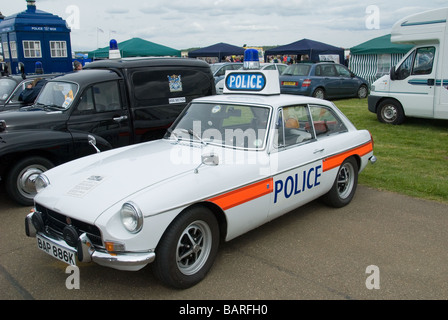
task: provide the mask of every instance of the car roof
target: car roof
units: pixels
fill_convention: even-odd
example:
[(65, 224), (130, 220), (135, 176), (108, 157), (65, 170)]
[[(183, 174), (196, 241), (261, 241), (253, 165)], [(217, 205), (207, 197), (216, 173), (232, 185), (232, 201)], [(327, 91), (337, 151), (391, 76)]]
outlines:
[(255, 94), (236, 94), (233, 93), (229, 94), (225, 94), (203, 97), (195, 99), (193, 102), (223, 103), (235, 104), (262, 105), (268, 106), (276, 108), (281, 106), (307, 104), (312, 103), (324, 105), (333, 106), (331, 102), (325, 100), (304, 96), (288, 94), (259, 95)]
[(50, 82), (58, 81), (62, 81), (75, 82), (81, 85), (87, 85), (93, 83), (121, 79), (121, 77), (115, 72), (111, 70), (97, 69), (83, 69), (83, 70), (72, 72), (66, 74), (50, 80)]
[(105, 68), (115, 68), (119, 69), (132, 68), (158, 66), (187, 66), (206, 67), (210, 66), (204, 61), (197, 59), (188, 58), (170, 57), (137, 57), (135, 58), (109, 59), (95, 61), (85, 65), (84, 69)]

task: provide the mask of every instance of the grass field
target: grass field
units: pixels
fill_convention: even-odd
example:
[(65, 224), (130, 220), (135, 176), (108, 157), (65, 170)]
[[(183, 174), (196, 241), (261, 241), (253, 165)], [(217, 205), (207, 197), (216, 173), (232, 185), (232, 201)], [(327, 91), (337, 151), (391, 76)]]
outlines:
[(359, 129), (366, 129), (370, 131), (374, 140), (374, 153), (378, 160), (375, 165), (369, 164), (359, 177), (359, 183), (373, 188), (395, 192), (415, 197), (438, 201), (448, 204), (448, 120), (436, 120), (407, 118), (404, 124), (398, 126), (388, 125), (378, 122), (376, 115), (367, 110), (367, 99), (347, 99), (333, 101), (337, 106), (353, 123)]

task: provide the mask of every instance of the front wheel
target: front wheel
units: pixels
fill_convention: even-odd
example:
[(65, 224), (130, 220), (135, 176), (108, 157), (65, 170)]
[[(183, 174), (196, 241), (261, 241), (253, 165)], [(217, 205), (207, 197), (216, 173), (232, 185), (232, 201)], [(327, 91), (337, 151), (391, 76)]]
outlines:
[(14, 165), (9, 171), (6, 178), (6, 190), (10, 197), (20, 204), (27, 206), (33, 205), (33, 199), (36, 194), (35, 181), (38, 175), (54, 167), (52, 162), (45, 158), (37, 156), (27, 158), (23, 159)]
[(345, 160), (340, 167), (333, 185), (329, 192), (325, 195), (323, 197), (324, 202), (329, 205), (333, 207), (339, 208), (344, 206), (350, 203), (353, 198), (357, 188), (358, 180), (358, 165), (356, 160), (352, 157)]
[(401, 104), (394, 100), (390, 99), (386, 99), (379, 104), (377, 111), (377, 118), (380, 122), (389, 124), (398, 125), (403, 123), (405, 118), (403, 110)]
[(213, 264), (218, 251), (219, 241), (219, 226), (215, 217), (211, 211), (204, 207), (196, 207), (188, 209), (175, 219), (163, 236), (156, 250), (156, 260), (154, 261), (153, 268), (156, 276), (164, 283), (175, 288), (184, 289), (191, 287), (201, 281), (209, 271)]

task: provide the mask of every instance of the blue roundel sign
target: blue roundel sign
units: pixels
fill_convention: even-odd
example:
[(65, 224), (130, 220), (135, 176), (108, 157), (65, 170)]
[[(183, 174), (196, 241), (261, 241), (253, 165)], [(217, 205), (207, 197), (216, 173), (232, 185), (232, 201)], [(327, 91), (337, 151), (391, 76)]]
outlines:
[(264, 74), (259, 72), (233, 72), (226, 76), (225, 84), (228, 90), (237, 91), (259, 91), (263, 90), (266, 85), (266, 78)]

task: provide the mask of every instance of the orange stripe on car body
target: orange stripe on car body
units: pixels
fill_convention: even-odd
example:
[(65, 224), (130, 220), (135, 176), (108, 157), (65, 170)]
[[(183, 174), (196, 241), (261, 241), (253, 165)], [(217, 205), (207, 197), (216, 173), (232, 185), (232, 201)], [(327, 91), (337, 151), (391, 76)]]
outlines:
[(372, 151), (373, 151), (373, 145), (372, 141), (369, 141), (369, 142), (365, 144), (355, 148), (341, 153), (327, 158), (323, 160), (323, 172), (330, 170), (337, 167), (341, 165), (345, 159), (349, 157), (356, 154), (362, 157)]
[(273, 178), (270, 178), (229, 192), (228, 192), (210, 199), (207, 201), (213, 202), (224, 210), (227, 210), (234, 207), (244, 203), (255, 199), (270, 193), (273, 191)]

